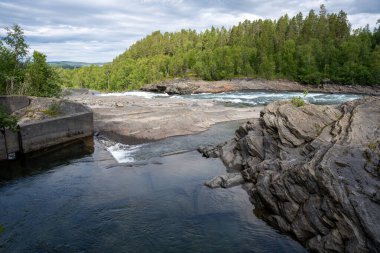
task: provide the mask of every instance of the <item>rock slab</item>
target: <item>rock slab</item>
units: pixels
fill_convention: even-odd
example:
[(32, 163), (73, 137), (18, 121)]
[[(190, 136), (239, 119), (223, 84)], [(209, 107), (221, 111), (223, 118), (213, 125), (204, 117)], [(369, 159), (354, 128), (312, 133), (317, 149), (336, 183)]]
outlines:
[[(271, 225), (284, 232), (291, 234), (313, 252), (380, 252), (380, 99), (375, 97), (347, 102), (339, 106), (321, 106), (308, 104), (301, 107), (295, 107), (290, 102), (278, 101), (268, 105), (261, 113), (261, 117), (243, 125), (237, 130), (235, 138), (214, 148), (206, 147), (199, 149), (207, 156), (212, 157), (219, 156), (231, 171), (239, 171), (245, 182), (249, 182), (247, 190), (258, 214)], [(220, 185), (230, 177), (225, 175), (209, 183), (210, 187)]]

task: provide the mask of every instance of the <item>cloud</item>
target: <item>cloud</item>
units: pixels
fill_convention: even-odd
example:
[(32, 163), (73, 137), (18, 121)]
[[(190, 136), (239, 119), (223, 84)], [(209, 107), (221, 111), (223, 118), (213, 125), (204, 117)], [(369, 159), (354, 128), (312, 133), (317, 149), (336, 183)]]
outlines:
[(136, 41), (157, 30), (164, 31), (177, 31), (183, 28), (201, 31), (209, 28), (213, 25), (219, 27), (224, 26), (228, 28), (246, 19), (268, 18), (275, 19), (286, 13), (292, 16), (299, 12), (306, 14), (311, 9), (318, 10), (321, 4), (325, 4), (329, 12), (337, 12), (342, 9), (348, 12), (350, 21), (355, 28), (369, 24), (373, 27), (380, 18), (380, 0), (364, 0), (360, 1), (350, 0), (319, 0), (313, 1), (291, 0), (197, 0), (107, 0), (59, 0), (51, 1), (37, 0), (33, 1), (25, 0), (1, 0), (0, 5), (0, 26), (4, 27), (16, 23), (22, 26), (32, 50), (36, 50), (46, 53), (49, 61), (58, 60), (69, 60), (93, 62), (106, 62), (110, 61)]

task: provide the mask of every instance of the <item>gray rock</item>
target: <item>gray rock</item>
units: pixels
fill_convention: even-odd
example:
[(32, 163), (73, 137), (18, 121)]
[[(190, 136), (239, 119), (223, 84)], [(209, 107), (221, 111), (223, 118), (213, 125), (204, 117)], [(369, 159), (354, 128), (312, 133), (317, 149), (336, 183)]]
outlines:
[[(279, 101), (269, 104), (262, 112), (259, 120), (243, 124), (236, 132), (236, 137), (218, 148), (220, 157), (229, 169), (240, 169), (242, 178), (234, 181), (246, 181), (252, 184), (247, 191), (256, 209), (262, 210), (260, 217), (279, 230), (290, 233), (313, 252), (380, 252), (380, 103), (380, 98), (364, 98), (364, 99), (347, 102), (339, 106), (320, 106), (308, 104), (301, 107), (295, 107), (286, 101)], [(224, 175), (213, 180), (209, 185), (222, 187), (229, 178)]]
[(218, 176), (205, 183), (205, 185), (211, 188), (220, 188), (220, 187), (224, 188), (228, 188), (239, 185), (243, 184), (245, 181), (241, 173), (229, 173), (224, 175)]
[(220, 156), (219, 147), (217, 146), (207, 145), (209, 146), (201, 146), (197, 149), (204, 157), (211, 158), (216, 158)]

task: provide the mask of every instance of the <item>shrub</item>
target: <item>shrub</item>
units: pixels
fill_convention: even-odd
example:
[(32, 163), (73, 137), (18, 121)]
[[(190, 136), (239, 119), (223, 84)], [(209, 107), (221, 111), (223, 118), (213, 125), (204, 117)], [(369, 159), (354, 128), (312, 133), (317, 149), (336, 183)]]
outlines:
[(302, 99), (300, 96), (296, 97), (292, 97), (291, 102), (294, 106), (299, 107), (303, 106), (305, 103), (304, 99), (303, 98), (304, 98), (308, 95), (308, 91), (306, 89), (303, 93), (303, 97)]
[(298, 96), (299, 97), (294, 97), (291, 99), (291, 103), (296, 107), (300, 107), (304, 105), (305, 103), (305, 102), (302, 98)]
[(53, 117), (55, 117), (61, 114), (61, 103), (59, 102), (54, 102), (56, 101), (52, 102), (49, 106), (48, 109), (44, 110), (43, 113), (48, 116)]
[(16, 131), (17, 125), (17, 118), (13, 116), (6, 113), (3, 107), (0, 107), (0, 128), (3, 132), (5, 129), (9, 129), (13, 131)]
[(377, 143), (375, 142), (371, 142), (368, 144), (368, 148), (373, 151), (377, 148)]

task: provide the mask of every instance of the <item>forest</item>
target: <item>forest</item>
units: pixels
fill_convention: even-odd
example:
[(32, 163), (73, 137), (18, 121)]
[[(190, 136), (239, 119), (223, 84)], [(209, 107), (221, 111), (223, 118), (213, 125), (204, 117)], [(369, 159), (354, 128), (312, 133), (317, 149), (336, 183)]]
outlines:
[(380, 85), (380, 20), (376, 23), (376, 27), (372, 32), (368, 26), (357, 29), (352, 29), (345, 12), (329, 13), (322, 4), (318, 14), (312, 9), (305, 18), (300, 12), (294, 18), (285, 15), (276, 20), (258, 20), (252, 21), (246, 20), (229, 29), (223, 28), (213, 28), (199, 33), (194, 30), (182, 30), (174, 33), (156, 31), (133, 45), (110, 63), (103, 66), (91, 66), (70, 70), (58, 69), (62, 86), (69, 87), (84, 87), (99, 90), (126, 90), (137, 89), (145, 84), (177, 77), (193, 77), (208, 80), (218, 80), (245, 77), (273, 79), (285, 79), (307, 84), (333, 83), (342, 84)]
[(333, 83), (338, 84), (380, 85), (380, 20), (378, 20), (374, 29), (370, 30), (368, 26), (356, 29), (352, 29), (345, 12), (328, 13), (323, 4), (317, 14), (313, 9), (305, 17), (300, 13), (293, 17), (285, 15), (276, 20), (246, 20), (228, 29), (213, 27), (202, 32), (184, 29), (178, 32), (164, 32), (156, 31), (137, 42), (111, 62), (103, 65), (94, 65), (71, 69), (49, 66), (46, 61), (46, 56), (38, 52), (34, 52), (32, 57), (28, 57), (28, 48), (21, 28), (16, 25), (7, 29), (7, 35), (0, 40), (0, 94), (21, 94), (45, 96), (57, 95), (61, 87), (73, 87), (88, 88), (103, 91), (117, 91), (138, 89), (145, 84), (178, 77), (199, 78), (205, 80), (219, 80), (235, 78), (245, 78), (284, 79), (309, 84)]
[(30, 57), (29, 52), (29, 47), (26, 42), (23, 30), (18, 24), (5, 28), (6, 32), (5, 36), (0, 38), (0, 94), (9, 95), (26, 95), (47, 97), (59, 95), (61, 89), (59, 80), (58, 82), (59, 77), (54, 69), (47, 63), (45, 55), (35, 50)]

